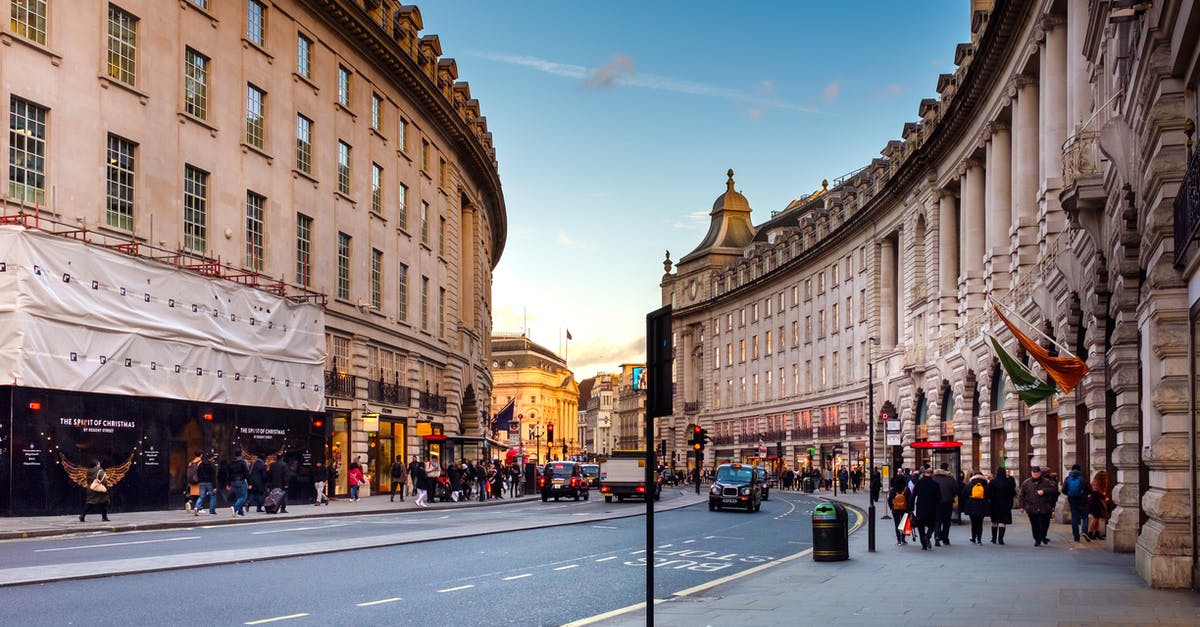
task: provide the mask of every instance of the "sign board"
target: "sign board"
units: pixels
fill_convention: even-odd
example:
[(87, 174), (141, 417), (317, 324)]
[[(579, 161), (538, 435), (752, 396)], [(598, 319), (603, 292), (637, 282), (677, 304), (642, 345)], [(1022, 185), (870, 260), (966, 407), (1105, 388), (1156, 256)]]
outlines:
[(901, 429), (901, 421), (898, 419), (890, 419), (886, 421), (886, 432), (890, 434), (891, 433), (900, 433)]
[(898, 433), (886, 433), (886, 445), (891, 446), (898, 446), (902, 444), (902, 435)]

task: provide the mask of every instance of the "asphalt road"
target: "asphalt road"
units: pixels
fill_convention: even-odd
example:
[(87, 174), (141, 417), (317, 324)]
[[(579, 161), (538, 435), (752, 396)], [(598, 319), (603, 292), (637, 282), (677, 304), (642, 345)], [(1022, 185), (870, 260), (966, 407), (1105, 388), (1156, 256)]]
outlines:
[[(510, 532), (480, 533), (459, 538), (282, 559), (72, 581), (0, 588), (0, 624), (26, 625), (267, 624), (258, 620), (310, 626), (338, 621), (354, 624), (561, 625), (645, 601), (645, 518), (594, 519), (585, 509), (604, 510), (605, 503), (595, 500), (589, 503), (528, 503), (481, 509), (289, 522), (290, 531), (263, 525), (261, 530), (280, 532), (253, 536), (255, 526), (122, 535), (126, 538), (169, 541), (35, 553), (38, 559), (95, 550), (137, 551), (145, 557), (198, 549), (182, 537), (203, 534), (200, 540), (260, 543), (307, 535), (372, 533), (401, 524), (438, 528), (445, 525), (495, 527), (535, 515), (545, 523), (541, 528)], [(792, 493), (775, 492), (759, 513), (709, 512), (704, 504), (656, 514), (655, 597), (663, 598), (803, 552), (811, 546), (810, 512), (815, 500)], [(52, 542), (25, 542), (39, 548), (66, 548), (75, 538)], [(609, 508), (640, 505), (613, 503)]]

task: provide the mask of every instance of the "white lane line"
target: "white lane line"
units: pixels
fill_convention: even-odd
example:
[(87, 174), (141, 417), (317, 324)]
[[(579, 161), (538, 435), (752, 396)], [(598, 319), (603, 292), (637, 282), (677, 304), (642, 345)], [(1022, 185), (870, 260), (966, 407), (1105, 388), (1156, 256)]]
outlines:
[(691, 540), (687, 540), (682, 543), (684, 544), (694, 543), (696, 540), (693, 539)]
[(41, 549), (34, 550), (34, 552), (53, 552), (106, 547), (134, 545), (143, 544), (200, 539), (200, 536), (185, 536), (184, 537), (157, 539), (136, 541), (120, 542), (64, 547)]
[(532, 573), (526, 573), (524, 574), (516, 575), (503, 578), (504, 581), (508, 581), (513, 580), (530, 577), (533, 576)]
[(256, 625), (273, 622), (297, 618), (308, 616), (308, 613), (299, 613), (290, 615), (245, 622), (244, 625)]
[(611, 557), (600, 558), (602, 559), (597, 559), (596, 562), (603, 562), (613, 560), (618, 558), (615, 556), (609, 556)]
[(464, 585), (445, 589), (437, 590), (437, 592), (441, 593), (445, 593), (463, 590), (472, 588), (475, 586), (472, 584)]
[(571, 564), (573, 565), (568, 565), (556, 568), (552, 569), (556, 571), (561, 571), (576, 568), (578, 567), (578, 564)]
[(300, 531), (319, 530), (330, 529), (349, 525), (349, 523), (339, 523), (341, 524), (336, 524), (302, 527), (252, 532), (252, 535), (260, 535)]
[(619, 528), (615, 526), (595, 525), (591, 525), (592, 528), (603, 529), (607, 529), (614, 530)]
[(660, 545), (658, 548), (662, 549), (669, 548), (673, 546), (673, 544), (667, 543), (669, 544)]
[(641, 554), (647, 552), (643, 549), (641, 550), (634, 551), (630, 554), (632, 555), (636, 555)]
[(399, 601), (403, 599), (397, 597), (395, 598), (391, 598), (368, 602), (360, 603), (355, 605), (359, 607), (364, 607), (377, 605), (389, 603)]

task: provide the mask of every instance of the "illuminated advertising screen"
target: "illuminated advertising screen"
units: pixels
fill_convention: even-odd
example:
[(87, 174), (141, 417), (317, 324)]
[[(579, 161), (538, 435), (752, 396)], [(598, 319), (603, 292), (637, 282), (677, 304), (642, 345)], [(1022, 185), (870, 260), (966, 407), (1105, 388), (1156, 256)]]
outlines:
[(632, 367), (632, 375), (633, 387), (635, 391), (644, 391), (647, 389), (646, 382), (646, 369), (643, 367)]

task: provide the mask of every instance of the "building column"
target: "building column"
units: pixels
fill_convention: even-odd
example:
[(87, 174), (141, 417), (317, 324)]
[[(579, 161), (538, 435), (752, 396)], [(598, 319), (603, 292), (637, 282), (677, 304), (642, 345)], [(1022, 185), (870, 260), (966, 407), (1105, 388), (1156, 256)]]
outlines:
[(1059, 15), (1045, 15), (1041, 21), (1040, 26), (1044, 33), (1045, 39), (1041, 52), (1040, 93), (1042, 104), (1043, 150), (1041, 154), (1041, 167), (1039, 231), (1049, 239), (1066, 228), (1066, 219), (1058, 196), (1062, 186), (1062, 157), (1068, 131), (1067, 124), (1068, 116), (1067, 35), (1066, 18)]
[(1021, 269), (1027, 270), (1036, 261), (1037, 245), (1037, 217), (1039, 180), (1039, 96), (1037, 79), (1029, 76), (1019, 76), (1013, 79), (1009, 94), (1016, 101), (1013, 107), (1011, 189), (1011, 213), (1010, 232), (1012, 257), (1009, 266), (1012, 284), (1019, 284)]
[(1067, 61), (1067, 131), (1070, 136), (1080, 131), (1081, 125), (1088, 121), (1092, 114), (1093, 100), (1090, 85), (1089, 60), (1083, 55), (1084, 43), (1087, 34), (1089, 9), (1087, 3), (1073, 2), (1067, 4), (1067, 39), (1066, 43)]
[(879, 240), (879, 247), (880, 251), (878, 260), (880, 295), (879, 299), (880, 319), (880, 336), (881, 346), (887, 348), (894, 347), (898, 341), (896, 318), (898, 312), (896, 308), (897, 298), (897, 269), (895, 264), (896, 254), (896, 242), (890, 237), (885, 237)]
[[(963, 175), (962, 210), (962, 255), (966, 297), (962, 304), (965, 309), (963, 313), (980, 311), (983, 306), (982, 296), (984, 289), (983, 259), (986, 242), (985, 203), (985, 177), (984, 164), (977, 159), (969, 159), (959, 168)], [(968, 313), (966, 319), (970, 319), (973, 313)]]
[(937, 256), (939, 267), (939, 287), (938, 291), (941, 329), (940, 334), (944, 337), (952, 337), (957, 329), (958, 321), (958, 278), (960, 261), (959, 257), (958, 210), (956, 196), (946, 189), (938, 189), (935, 193), (938, 200), (938, 247)]
[(985, 259), (990, 292), (1000, 294), (1007, 291), (1009, 284), (1010, 240), (1012, 180), (1011, 134), (1007, 123), (995, 121), (988, 124), (985, 131), (989, 135), (986, 170), (987, 187), (986, 210), (986, 242)]

